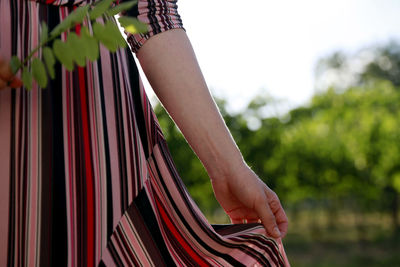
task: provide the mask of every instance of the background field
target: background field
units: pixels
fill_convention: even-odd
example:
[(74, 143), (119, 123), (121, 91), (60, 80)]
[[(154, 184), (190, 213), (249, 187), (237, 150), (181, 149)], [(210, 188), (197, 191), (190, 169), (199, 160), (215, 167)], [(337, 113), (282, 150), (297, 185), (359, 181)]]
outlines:
[[(237, 113), (227, 113), (225, 99), (216, 99), (222, 114), (249, 165), (280, 197), (290, 220), (289, 232), (284, 241), (288, 256), (293, 266), (400, 266), (400, 222), (399, 218), (400, 186), (400, 46), (394, 41), (384, 45), (369, 47), (350, 54), (337, 51), (319, 61), (316, 66), (315, 77), (318, 89), (309, 104), (297, 107), (282, 115), (271, 116), (271, 109), (277, 108), (281, 104), (264, 92), (248, 103), (247, 108)], [(215, 200), (208, 177), (203, 167), (161, 105), (156, 105), (155, 109), (180, 174), (191, 194), (211, 223), (226, 223), (228, 219)]]

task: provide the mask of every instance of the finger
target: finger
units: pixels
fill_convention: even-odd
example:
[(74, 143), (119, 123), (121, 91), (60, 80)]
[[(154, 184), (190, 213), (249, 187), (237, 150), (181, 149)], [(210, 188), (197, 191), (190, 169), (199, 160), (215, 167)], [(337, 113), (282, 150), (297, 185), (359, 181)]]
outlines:
[(282, 237), (286, 235), (288, 228), (288, 219), (282, 207), (275, 213), (275, 215), (276, 221), (278, 225), (278, 227), (282, 235)]
[(285, 223), (280, 223), (279, 222), (278, 227), (281, 233), (281, 237), (284, 238), (286, 236), (288, 229), (288, 222), (283, 222)]
[(2, 59), (0, 59), (0, 78), (5, 81), (11, 81), (14, 75), (12, 72), (11, 68), (8, 62)]
[(271, 189), (270, 193), (267, 189), (265, 193), (269, 194), (269, 205), (276, 219), (277, 224), (282, 236), (286, 235), (288, 227), (288, 219), (283, 208), (277, 195)]
[(277, 226), (275, 217), (272, 212), (268, 204), (266, 197), (263, 198), (266, 200), (258, 202), (257, 206), (255, 208), (268, 234), (272, 236), (273, 237), (278, 238), (282, 235), (281, 234), (278, 227)]
[(13, 88), (17, 88), (22, 87), (23, 84), (21, 80), (16, 77), (15, 77), (10, 81), (5, 81), (2, 79), (0, 79), (0, 89), (3, 89), (9, 87)]
[(268, 195), (269, 193), (268, 201), (270, 207), (273, 214), (276, 214), (280, 209), (281, 211), (282, 207), (279, 199), (277, 195), (273, 191), (269, 192), (266, 189), (265, 193)]
[(22, 82), (19, 78), (15, 77), (9, 82), (9, 86), (12, 88), (17, 88), (22, 87), (23, 83)]

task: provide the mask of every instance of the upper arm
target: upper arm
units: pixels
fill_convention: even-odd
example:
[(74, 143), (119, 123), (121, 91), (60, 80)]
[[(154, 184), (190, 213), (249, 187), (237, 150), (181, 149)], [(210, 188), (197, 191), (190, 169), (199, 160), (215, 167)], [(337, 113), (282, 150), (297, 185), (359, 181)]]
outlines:
[(127, 40), (131, 47), (132, 51), (136, 53), (143, 45), (148, 39), (157, 34), (171, 29), (183, 28), (182, 20), (178, 12), (177, 0), (138, 0), (138, 4), (124, 14), (129, 16), (136, 17), (142, 22), (146, 23), (148, 26), (148, 32), (145, 34), (128, 34)]

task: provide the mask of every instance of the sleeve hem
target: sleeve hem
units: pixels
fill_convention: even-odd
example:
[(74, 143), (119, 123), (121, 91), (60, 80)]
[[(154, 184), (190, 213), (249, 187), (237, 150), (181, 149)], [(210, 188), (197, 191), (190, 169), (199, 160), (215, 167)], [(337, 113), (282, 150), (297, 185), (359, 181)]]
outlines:
[(174, 29), (182, 29), (186, 31), (182, 24), (173, 24), (166, 27), (162, 28), (157, 31), (157, 32), (152, 30), (145, 34), (141, 34), (129, 35), (128, 36), (127, 40), (131, 47), (132, 52), (137, 53), (147, 40), (151, 38), (151, 37), (163, 32)]

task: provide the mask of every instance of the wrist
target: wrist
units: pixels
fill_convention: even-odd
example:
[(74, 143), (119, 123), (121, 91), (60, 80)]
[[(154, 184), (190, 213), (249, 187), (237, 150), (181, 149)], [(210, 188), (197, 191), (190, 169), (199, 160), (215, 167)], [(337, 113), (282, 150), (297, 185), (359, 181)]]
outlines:
[(245, 168), (246, 169), (250, 168), (248, 166), (239, 152), (239, 156), (235, 156), (229, 155), (228, 157), (222, 158), (216, 158), (216, 160), (209, 164), (205, 165), (205, 167), (210, 178), (210, 179), (215, 181), (218, 180), (223, 180), (228, 178), (237, 173), (238, 173), (242, 172)]

